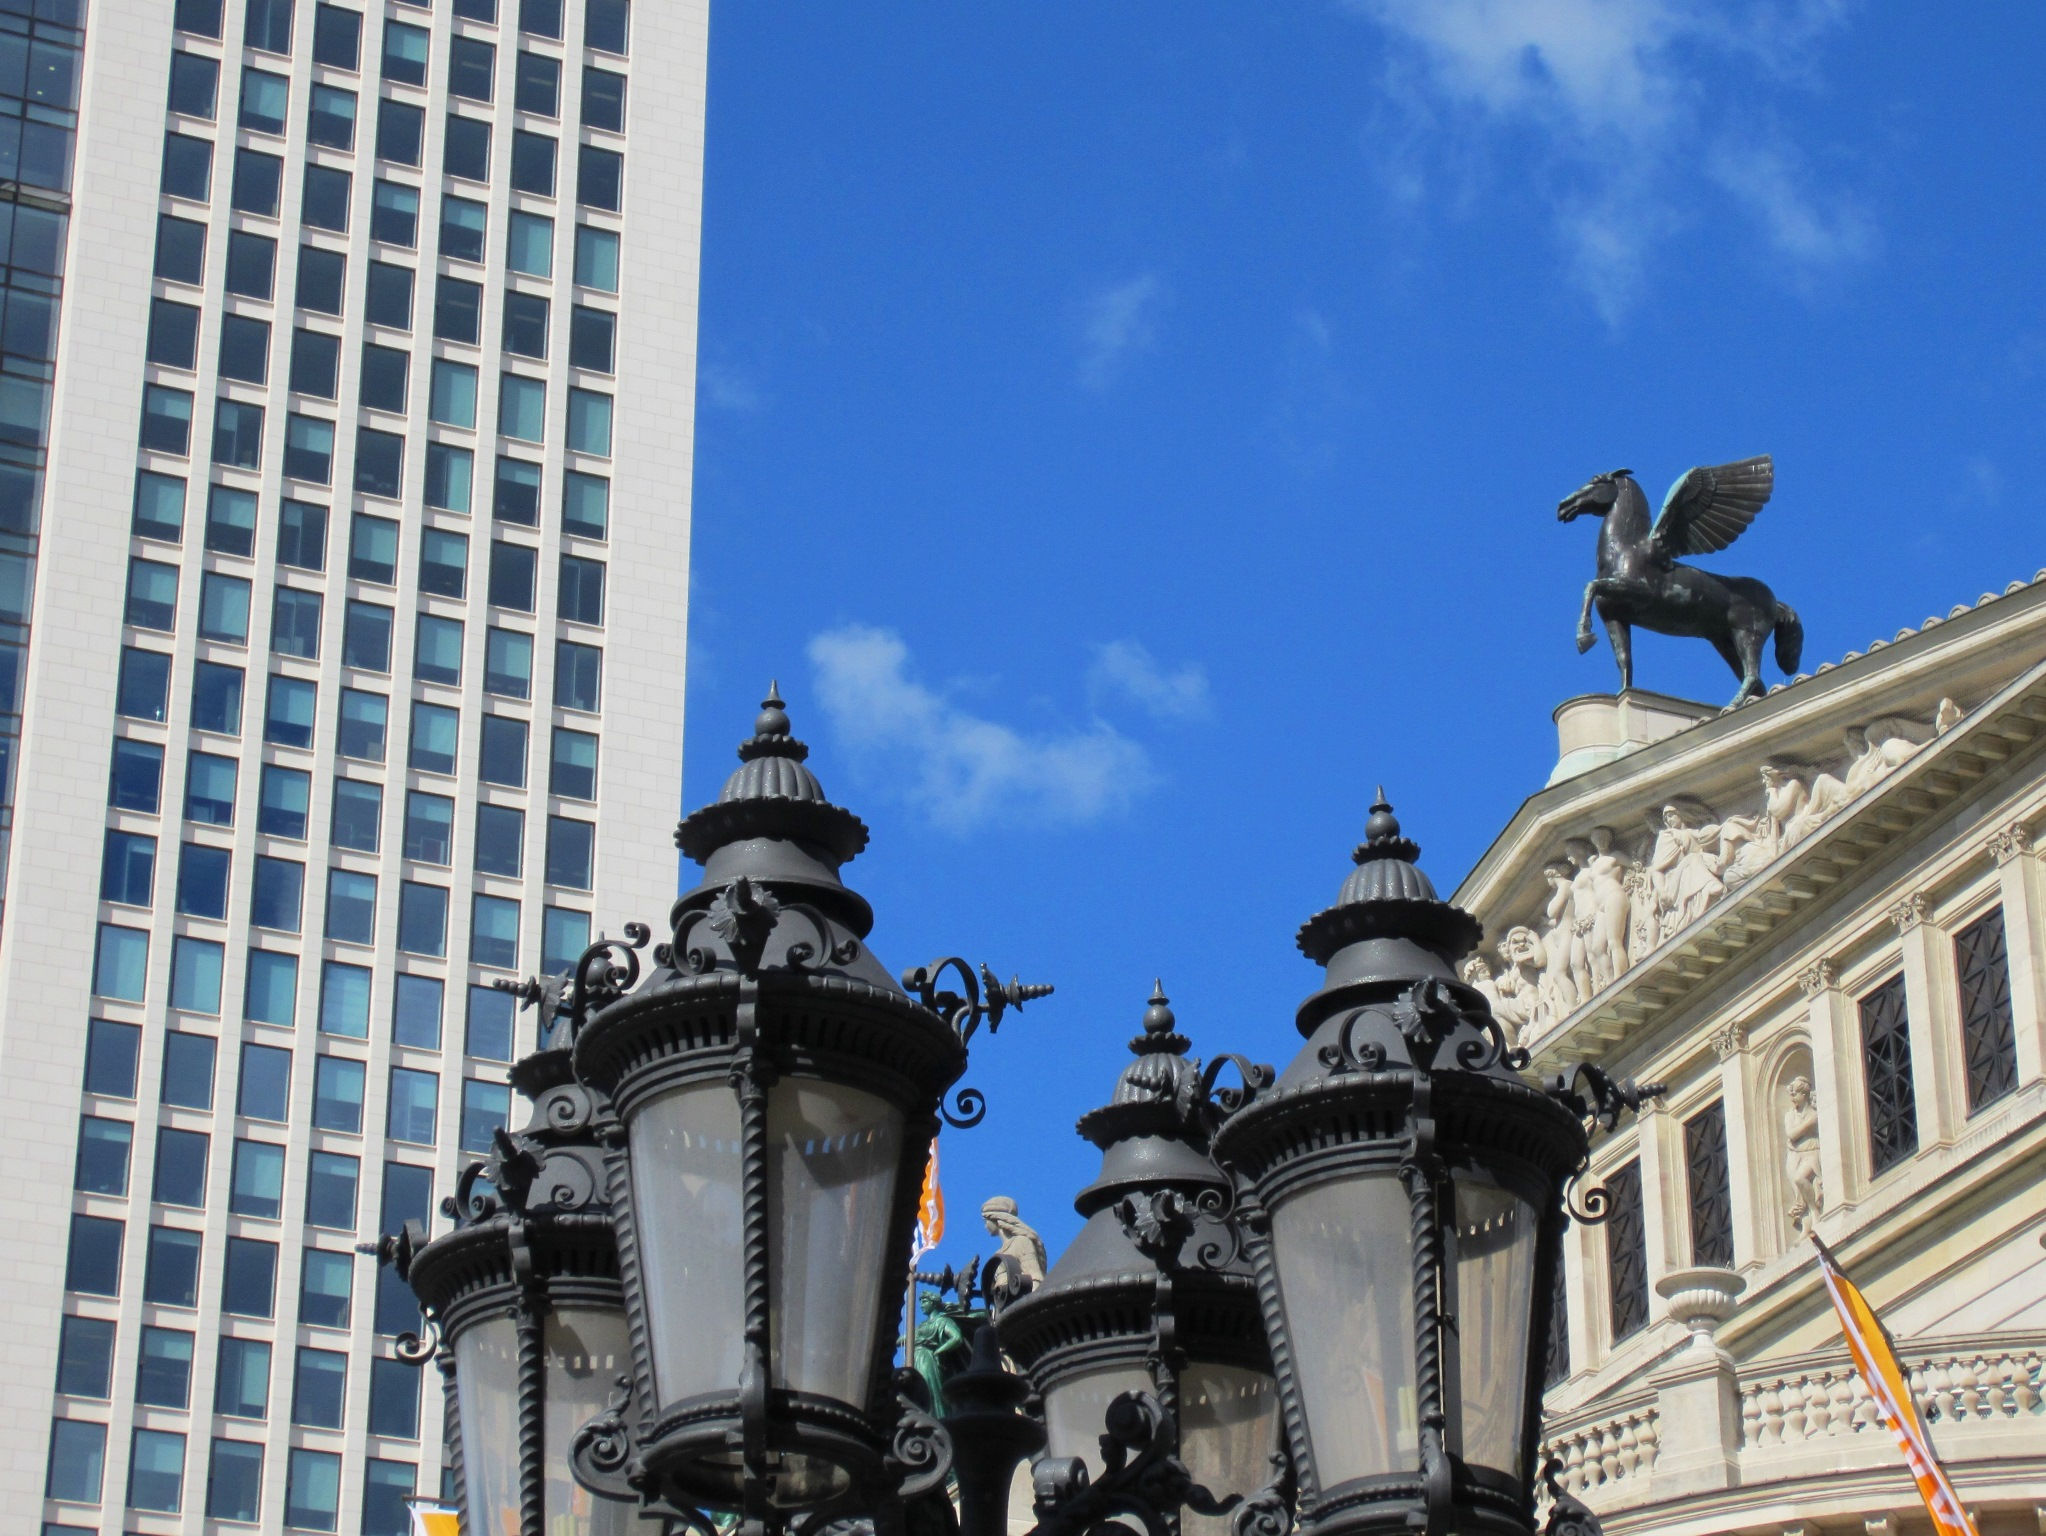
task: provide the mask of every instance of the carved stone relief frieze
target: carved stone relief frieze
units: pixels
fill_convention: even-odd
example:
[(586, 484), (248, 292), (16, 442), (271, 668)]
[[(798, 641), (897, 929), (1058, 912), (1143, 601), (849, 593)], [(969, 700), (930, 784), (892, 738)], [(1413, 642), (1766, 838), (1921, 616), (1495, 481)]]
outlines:
[(2033, 838), (2029, 829), (2023, 822), (2017, 822), (1994, 833), (1987, 843), (1987, 849), (1998, 866), (2003, 866), (2031, 850)]
[(1567, 839), (1541, 869), (1545, 885), (1539, 912), (1505, 925), (1494, 955), (1475, 957), (1465, 965), (1464, 979), (1487, 995), (1502, 1023), (1523, 1042), (1562, 1021), (1850, 803), (1895, 771), (1962, 716), (1954, 701), (1942, 698), (1932, 723), (1891, 716), (1845, 730), (1842, 757), (1825, 767), (1776, 758), (1759, 765), (1760, 799), (1753, 813), (1719, 816), (1695, 797), (1678, 795), (1649, 809), (1646, 829), (1630, 837), (1603, 823)]

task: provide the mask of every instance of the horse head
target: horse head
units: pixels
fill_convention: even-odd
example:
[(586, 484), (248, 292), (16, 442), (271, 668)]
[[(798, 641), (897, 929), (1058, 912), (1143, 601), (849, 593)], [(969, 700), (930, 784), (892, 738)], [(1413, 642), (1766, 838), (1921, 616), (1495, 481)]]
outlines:
[(1622, 482), (1631, 479), (1631, 470), (1624, 468), (1596, 476), (1558, 504), (1557, 516), (1559, 521), (1567, 523), (1582, 515), (1605, 516), (1612, 508), (1619, 496)]

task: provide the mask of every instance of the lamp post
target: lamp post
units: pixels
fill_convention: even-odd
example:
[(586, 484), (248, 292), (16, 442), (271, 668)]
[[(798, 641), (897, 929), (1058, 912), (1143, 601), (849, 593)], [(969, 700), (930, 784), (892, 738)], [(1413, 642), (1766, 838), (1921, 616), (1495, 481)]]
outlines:
[[(1186, 1503), (1188, 1529), (1227, 1531), (1222, 1515), (1272, 1481), (1277, 1412), (1269, 1351), (1252, 1272), (1233, 1223), (1231, 1180), (1209, 1155), (1209, 1138), (1222, 1113), (1211, 1096), (1225, 1057), (1205, 1076), (1160, 987), (1155, 989), (1109, 1103), (1081, 1117), (1077, 1130), (1104, 1152), (1101, 1173), (1074, 1201), (1085, 1223), (1040, 1288), (1000, 1309), (995, 1326), (1004, 1348), (1042, 1394), (1049, 1454), (1036, 1479), (1048, 1509), (1105, 1472), (1099, 1441), (1107, 1411), (1123, 1394), (1156, 1401), (1155, 1455), (1177, 1458), (1186, 1478), (1160, 1514), (1169, 1529), (1182, 1521), (1173, 1505)], [(1269, 1081), (1269, 1072), (1237, 1062), (1251, 1083)]]
[[(599, 1496), (575, 1531), (616, 1532), (628, 1509), (709, 1536), (736, 1516), (739, 1536), (865, 1530), (887, 1536), (999, 1536), (1010, 1469), (1049, 1438), (1033, 1479), (1042, 1536), (1097, 1536), (1120, 1517), (1161, 1536), (1228, 1514), (1236, 1536), (1284, 1536), (1296, 1514), (1307, 1536), (1532, 1536), (1541, 1381), (1566, 1216), (1595, 1221), (1602, 1202), (1565, 1196), (1588, 1162), (1588, 1119), (1608, 1126), (1647, 1092), (1586, 1067), (1539, 1087), (1454, 963), (1480, 936), (1476, 919), (1439, 899), (1381, 793), (1337, 903), (1302, 926), (1299, 946), (1327, 975), (1297, 1012), (1306, 1047), (1281, 1077), (1228, 1055), (1201, 1071), (1159, 992), (1110, 1101), (1078, 1126), (1103, 1152), (1102, 1173), (1075, 1202), (1087, 1221), (1040, 1291), (1007, 1303), (943, 1394), (954, 1407), (942, 1425), (914, 1404), (892, 1363), (921, 1177), (939, 1121), (968, 1128), (984, 1110), (974, 1089), (956, 1089), (974, 1032), (1042, 993), (951, 958), (893, 979), (865, 944), (873, 912), (839, 874), (868, 838), (859, 818), (828, 800), (772, 691), (718, 800), (682, 821), (676, 843), (703, 868), (638, 986), (640, 926), (542, 990), (565, 1023), (518, 1072), (535, 1120), (463, 1180), (462, 1227), (416, 1253), (416, 1234), (385, 1241), (447, 1337), (471, 1536), (500, 1528), (505, 1488), (517, 1487), (520, 1536), (535, 1536), (567, 1477)], [(1550, 1536), (1598, 1536), (1589, 1510), (1559, 1494)]]
[(544, 1536), (624, 1536), (638, 1515), (634, 1505), (590, 1491), (570, 1475), (568, 1451), (575, 1432), (604, 1408), (629, 1351), (602, 1140), (614, 1128), (607, 1103), (574, 1080), (567, 1043), (588, 1008), (618, 995), (638, 977), (636, 949), (649, 935), (635, 924), (624, 944), (602, 941), (588, 949), (570, 975), (519, 989), (523, 1000), (540, 1004), (542, 1044), (512, 1068), (512, 1084), (533, 1105), (530, 1120), (516, 1132), (499, 1130), (489, 1157), (468, 1167), (443, 1208), (457, 1227), (428, 1244), (415, 1224), (374, 1246), (380, 1260), (393, 1264), (421, 1302), (426, 1335), (401, 1338), (398, 1357), (416, 1365), (435, 1357), (444, 1375), (457, 1497), (472, 1530)]

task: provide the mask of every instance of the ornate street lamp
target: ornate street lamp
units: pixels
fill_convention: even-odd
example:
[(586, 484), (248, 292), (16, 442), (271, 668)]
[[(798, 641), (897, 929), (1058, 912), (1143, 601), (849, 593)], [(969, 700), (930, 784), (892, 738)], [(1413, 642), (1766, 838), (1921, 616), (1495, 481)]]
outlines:
[(1246, 1181), (1246, 1215), (1306, 1536), (1392, 1531), (1522, 1536), (1532, 1528), (1541, 1381), (1530, 1365), (1545, 1358), (1565, 1220), (1564, 1188), (1586, 1160), (1587, 1133), (1574, 1108), (1521, 1077), (1526, 1053), (1510, 1050), (1483, 997), (1457, 980), (1454, 963), (1480, 939), (1477, 920), (1438, 898), (1381, 792), (1337, 903), (1301, 927), (1299, 948), (1328, 969), (1325, 984), (1299, 1007), (1297, 1024), (1308, 1043), (1275, 1084), (1227, 1120), (1215, 1135), (1216, 1158)]
[[(631, 1381), (614, 1414), (586, 1429), (576, 1455), (576, 1474), (594, 1485), (638, 1495), (652, 1512), (737, 1511), (755, 1528), (798, 1511), (887, 1509), (943, 1480), (949, 1456), (941, 1429), (901, 1400), (894, 1380), (895, 1306), (908, 1270), (916, 1202), (945, 1091), (961, 1075), (972, 1028), (1041, 991), (1012, 985), (982, 998), (962, 962), (968, 998), (937, 992), (933, 973), (912, 972), (913, 999), (865, 945), (872, 910), (838, 875), (868, 840), (861, 820), (827, 800), (778, 698), (770, 694), (719, 798), (682, 821), (676, 843), (705, 870), (701, 884), (680, 898), (646, 984), (591, 1014), (574, 1043), (575, 1075), (614, 1104), (621, 1129), (610, 1177), (632, 1346)], [(978, 1096), (963, 1090), (947, 1118), (963, 1125), (978, 1117)]]
[(587, 1008), (615, 996), (639, 974), (634, 948), (647, 942), (646, 929), (634, 927), (628, 945), (601, 941), (587, 950), (572, 973), (521, 989), (521, 996), (540, 1005), (544, 1045), (512, 1067), (512, 1085), (532, 1102), (532, 1117), (520, 1131), (497, 1131), (491, 1155), (468, 1166), (442, 1210), (459, 1220), (455, 1229), (428, 1243), (416, 1223), (381, 1240), (375, 1251), (411, 1284), (426, 1320), (425, 1339), (409, 1335), (399, 1341), (399, 1357), (417, 1364), (436, 1357), (444, 1375), (457, 1496), (471, 1533), (515, 1532), (520, 1536), (623, 1536), (637, 1524), (638, 1507), (580, 1486), (569, 1473), (569, 1448), (577, 1429), (604, 1409), (630, 1356), (602, 1139), (616, 1129), (604, 1100), (574, 1081), (567, 1044)]
[[(998, 1311), (995, 1325), (1002, 1343), (1042, 1395), (1050, 1459), (1036, 1468), (1040, 1505), (1053, 1524), (1078, 1491), (1092, 1482), (1098, 1496), (1079, 1503), (1094, 1515), (1115, 1510), (1203, 1531), (1226, 1531), (1225, 1512), (1274, 1483), (1278, 1406), (1256, 1284), (1233, 1222), (1231, 1181), (1209, 1156), (1209, 1138), (1234, 1092), (1215, 1102), (1215, 1078), (1232, 1062), (1251, 1088), (1270, 1081), (1270, 1072), (1224, 1056), (1204, 1074), (1160, 989), (1155, 990), (1109, 1104), (1082, 1116), (1077, 1130), (1104, 1151), (1101, 1173), (1074, 1201), (1085, 1223), (1041, 1287)], [(1106, 1488), (1100, 1439), (1112, 1407), (1127, 1397), (1117, 1414), (1141, 1437), (1119, 1480), (1147, 1485), (1119, 1500)], [(1166, 1475), (1144, 1476), (1147, 1455)]]

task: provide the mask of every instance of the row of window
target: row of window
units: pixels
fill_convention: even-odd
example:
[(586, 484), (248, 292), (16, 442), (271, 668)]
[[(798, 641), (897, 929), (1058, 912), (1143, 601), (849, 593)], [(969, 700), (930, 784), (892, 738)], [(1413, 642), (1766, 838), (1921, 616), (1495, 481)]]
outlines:
[[(183, 372), (197, 370), (200, 307), (161, 297), (153, 301), (147, 337), (147, 361)], [(259, 385), (267, 383), (272, 329), (267, 320), (229, 313), (222, 317), (216, 370), (221, 378)], [(370, 341), (362, 348), (357, 397), (360, 407), (402, 414), (408, 409), (410, 353)], [(473, 431), (476, 426), (478, 372), (475, 366), (447, 358), (433, 358), (427, 412), (432, 423)], [(293, 334), (289, 386), (295, 393), (326, 400), (336, 399), (340, 340), (324, 331), (300, 328)], [(542, 295), (513, 291), (504, 294), (501, 343), (504, 353), (544, 360), (548, 351), (550, 301)], [(614, 371), (615, 314), (579, 304), (570, 311), (570, 363), (578, 369), (607, 375)], [(480, 324), (481, 287), (477, 284), (442, 278), (436, 332), (454, 332), (445, 339), (476, 343)], [(500, 432), (521, 440), (541, 440), (533, 434), (544, 430), (544, 386), (536, 401), (526, 386), (545, 382), (509, 372), (500, 375), (500, 397), (516, 396), (519, 402), (509, 415), (500, 403)], [(571, 434), (587, 442), (600, 441), (590, 415), (605, 408), (588, 403), (571, 407)], [(537, 402), (542, 422), (527, 421)], [(607, 453), (605, 449), (577, 447), (576, 452)], [(377, 263), (399, 273), (407, 269)]]
[[(133, 1433), (126, 1503), (130, 1509), (175, 1514), (183, 1508), (186, 1435), (172, 1431), (137, 1429)], [(211, 1442), (204, 1506), (208, 1518), (253, 1523), (259, 1518), (264, 1447), (256, 1442), (215, 1437)], [(101, 1500), (107, 1426), (84, 1420), (60, 1419), (54, 1422), (47, 1489), (48, 1497), (90, 1503)], [(342, 1458), (336, 1453), (296, 1447), (288, 1451), (284, 1516), (287, 1527), (324, 1532), (337, 1530)], [(411, 1524), (406, 1502), (416, 1489), (417, 1466), (380, 1457), (366, 1460), (362, 1511), (364, 1536), (406, 1536)], [(72, 1526), (45, 1525), (46, 1536), (69, 1536)]]
[[(351, 72), (358, 70), (363, 13), (324, 0), (315, 7), (312, 55), (314, 63)], [(293, 44), (294, 0), (245, 0), (243, 43), (248, 48), (289, 57)], [(423, 27), (391, 20), (386, 26), (382, 61), (386, 77), (424, 85), (428, 34)], [(590, 48), (622, 56), (628, 52), (629, 0), (584, 0), (584, 42)], [(556, 42), (564, 38), (564, 0), (516, 0), (519, 33)], [(222, 38), (223, 0), (176, 0), (175, 25), (181, 32), (218, 41)], [(496, 24), (500, 0), (453, 0), (452, 13), (457, 19)], [(424, 0), (397, 0), (403, 5), (427, 10)], [(59, 0), (74, 15), (76, 0)]]
[[(187, 1330), (149, 1324), (141, 1329), (133, 1402), (138, 1405), (189, 1411), (195, 1334)], [(225, 1336), (219, 1340), (212, 1412), (225, 1416), (263, 1421), (268, 1415), (273, 1346), (266, 1340)], [(111, 1401), (115, 1321), (71, 1314), (62, 1321), (57, 1392), (80, 1400)], [(343, 1426), (348, 1357), (340, 1351), (309, 1345), (297, 1348), (293, 1364), (289, 1423), (302, 1427), (336, 1429)], [(369, 1432), (392, 1439), (419, 1439), (420, 1369), (392, 1357), (370, 1359)], [(349, 1256), (308, 1249), (306, 1259), (346, 1262)]]
[[(1975, 1114), (2013, 1092), (2017, 1084), (2017, 1061), (2004, 916), (1999, 906), (1958, 930), (1953, 939), (1968, 1113)], [(1898, 973), (1872, 988), (1858, 999), (1870, 1172), (1878, 1176), (1909, 1158), (1918, 1148), (1918, 1120), (1904, 976)], [(1684, 1123), (1687, 1219), (1693, 1264), (1731, 1266), (1735, 1254), (1724, 1103), (1714, 1101)], [(1649, 1319), (1649, 1286), (1641, 1173), (1638, 1161), (1630, 1161), (1604, 1180), (1611, 1211), (1605, 1226), (1611, 1337), (1616, 1341), (1636, 1333)]]
[[(191, 934), (172, 937), (170, 1006), (186, 1013), (215, 1018), (222, 1013), (225, 945)], [(98, 925), (93, 990), (104, 999), (140, 1003), (145, 997), (150, 932), (111, 921)], [(295, 1021), (300, 957), (293, 952), (255, 948), (248, 951), (243, 1011), (248, 1020), (289, 1026)], [(322, 962), (318, 1025), (325, 1032), (358, 1039), (367, 1037), (371, 980), (368, 966), (330, 958)], [(471, 964), (505, 970), (517, 970), (521, 908), (519, 899), (476, 893), (471, 896), (468, 959)], [(401, 951), (421, 958), (445, 959), (448, 889), (410, 881), (401, 883)], [(590, 942), (590, 913), (550, 905), (543, 909), (540, 970), (550, 976), (570, 970)], [(404, 949), (406, 938), (421, 944), (418, 949)]]

